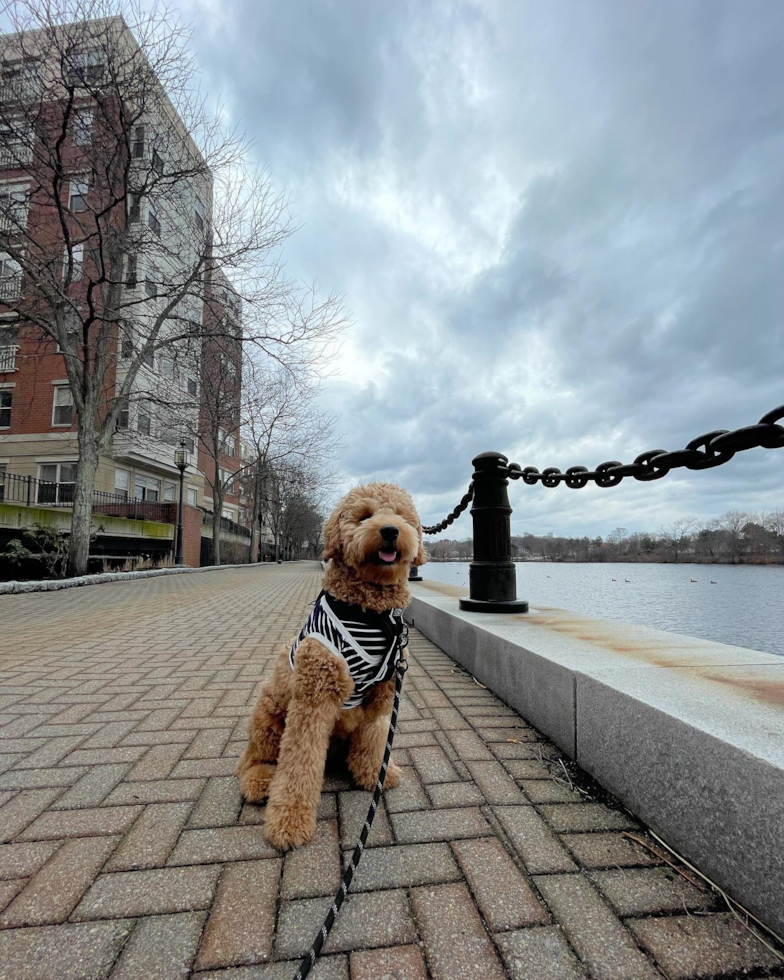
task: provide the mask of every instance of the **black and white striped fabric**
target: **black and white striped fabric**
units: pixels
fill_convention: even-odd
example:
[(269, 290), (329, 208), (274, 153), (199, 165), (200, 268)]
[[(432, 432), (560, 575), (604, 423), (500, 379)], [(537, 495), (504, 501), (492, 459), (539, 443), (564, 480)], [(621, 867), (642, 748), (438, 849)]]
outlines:
[(298, 646), (307, 637), (313, 637), (346, 662), (354, 683), (354, 689), (350, 697), (343, 704), (343, 709), (351, 709), (361, 704), (365, 696), (373, 686), (392, 677), (397, 663), (408, 642), (408, 630), (402, 618), (403, 610), (398, 608), (382, 613), (365, 611), (358, 605), (349, 605), (322, 591), (315, 603), (311, 614), (291, 647), (289, 655), (290, 664), (293, 670)]

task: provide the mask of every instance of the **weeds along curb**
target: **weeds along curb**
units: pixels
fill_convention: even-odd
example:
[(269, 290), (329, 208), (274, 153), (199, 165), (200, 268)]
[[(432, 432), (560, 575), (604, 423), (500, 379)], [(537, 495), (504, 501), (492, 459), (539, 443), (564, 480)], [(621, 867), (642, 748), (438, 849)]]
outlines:
[(153, 569), (133, 572), (105, 573), (76, 577), (70, 579), (38, 581), (12, 581), (0, 584), (0, 595), (37, 593), (114, 582), (128, 581), (173, 574), (198, 573), (220, 570), (269, 566), (272, 567), (277, 563), (263, 562), (215, 566)]

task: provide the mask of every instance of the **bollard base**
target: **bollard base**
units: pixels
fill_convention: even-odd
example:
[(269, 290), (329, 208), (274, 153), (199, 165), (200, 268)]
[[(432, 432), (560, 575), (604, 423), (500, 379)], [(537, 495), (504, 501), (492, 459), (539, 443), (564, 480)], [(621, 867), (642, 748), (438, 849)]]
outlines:
[(525, 600), (517, 600), (496, 601), (475, 599), (464, 597), (459, 600), (460, 609), (467, 611), (486, 612), (506, 614), (519, 613), (527, 613), (529, 609), (529, 603)]
[(415, 576), (411, 576), (406, 580), (409, 582), (418, 582), (423, 581), (423, 577), (421, 575), (417, 575)]

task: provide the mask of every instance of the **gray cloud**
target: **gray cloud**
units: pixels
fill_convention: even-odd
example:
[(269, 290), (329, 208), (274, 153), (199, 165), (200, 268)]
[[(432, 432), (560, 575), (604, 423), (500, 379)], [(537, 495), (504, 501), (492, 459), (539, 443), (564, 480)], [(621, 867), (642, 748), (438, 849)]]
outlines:
[[(776, 0), (760, 0), (752, 10), (732, 2), (469, 3), (262, 2), (235, 0), (224, 8), (185, 5), (197, 24), (195, 44), (210, 92), (222, 92), (233, 120), (250, 130), (275, 182), (290, 190), (303, 226), (286, 250), (290, 270), (344, 292), (356, 320), (327, 401), (341, 415), (346, 447), (340, 465), (348, 482), (375, 476), (397, 479), (414, 491), (427, 520), (437, 520), (457, 501), (470, 477), (470, 457), (487, 448), (499, 448), (525, 465), (591, 465), (610, 458), (629, 460), (645, 448), (677, 448), (702, 431), (747, 424), (784, 399), (784, 278), (781, 274), (784, 213), (784, 7)], [(652, 528), (680, 514), (716, 515), (729, 508), (762, 509), (782, 506), (781, 454), (757, 450), (709, 473), (675, 475), (649, 486), (627, 482), (610, 491), (513, 487), (516, 529), (605, 533), (613, 527)]]

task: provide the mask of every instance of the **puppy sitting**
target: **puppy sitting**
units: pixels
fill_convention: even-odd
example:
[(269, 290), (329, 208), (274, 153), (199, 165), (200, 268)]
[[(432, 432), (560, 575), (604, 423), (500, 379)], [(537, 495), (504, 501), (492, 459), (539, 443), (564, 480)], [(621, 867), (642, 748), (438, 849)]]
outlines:
[[(401, 612), (410, 599), (407, 584), (410, 565), (425, 563), (421, 524), (410, 495), (392, 483), (373, 483), (354, 489), (341, 500), (326, 523), (324, 557), (330, 560), (324, 575), (324, 588), (298, 638), (281, 652), (271, 680), (265, 685), (249, 725), (249, 743), (237, 767), (241, 789), (246, 801), (258, 802), (268, 797), (264, 834), (276, 848), (284, 849), (306, 843), (313, 837), (329, 742), (333, 735), (349, 740), (348, 765), (359, 787), (374, 789), (384, 753), (394, 693), (394, 667), (408, 639)], [(390, 761), (385, 786), (392, 789), (399, 781), (400, 769)]]

